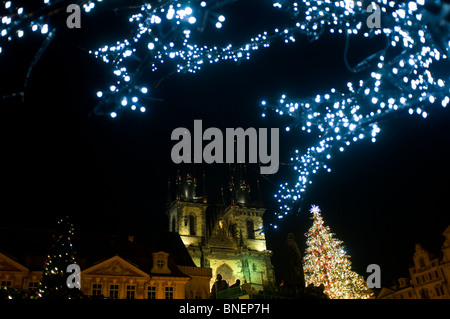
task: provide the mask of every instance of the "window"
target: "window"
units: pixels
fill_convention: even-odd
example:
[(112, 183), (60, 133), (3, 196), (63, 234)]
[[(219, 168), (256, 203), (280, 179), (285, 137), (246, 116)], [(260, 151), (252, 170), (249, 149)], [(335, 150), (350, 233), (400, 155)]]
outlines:
[(93, 284), (92, 287), (92, 294), (93, 296), (97, 296), (103, 294), (101, 293), (102, 285), (100, 284)]
[(38, 290), (39, 284), (40, 283), (36, 281), (34, 282), (29, 282), (28, 285), (28, 291), (34, 291)]
[(135, 299), (135, 285), (127, 285), (126, 288), (126, 299)]
[(110, 285), (109, 297), (114, 299), (118, 299), (119, 287), (118, 285)]
[(158, 268), (163, 268), (164, 265), (164, 261), (161, 259), (159, 259), (158, 258), (157, 263)]
[(420, 280), (419, 276), (415, 278), (417, 279), (416, 280), (417, 284), (420, 284)]
[(250, 239), (255, 239), (254, 224), (252, 220), (247, 220), (246, 224), (247, 232), (247, 238)]
[(202, 299), (201, 294), (198, 290), (195, 294), (195, 299)]
[(430, 273), (428, 273), (429, 279), (432, 280), (432, 274)]
[(1, 281), (0, 284), (0, 288), (7, 288), (11, 287), (11, 281)]
[(173, 287), (165, 287), (165, 299), (173, 299)]
[(147, 289), (148, 299), (156, 299), (156, 287), (154, 286), (148, 286)]
[(435, 278), (439, 278), (439, 276), (438, 271), (435, 271)]
[(440, 296), (440, 292), (438, 288), (439, 287), (435, 287), (435, 289), (437, 296)]
[(189, 231), (190, 235), (195, 236), (196, 234), (196, 224), (195, 217), (194, 215), (190, 215), (189, 218)]

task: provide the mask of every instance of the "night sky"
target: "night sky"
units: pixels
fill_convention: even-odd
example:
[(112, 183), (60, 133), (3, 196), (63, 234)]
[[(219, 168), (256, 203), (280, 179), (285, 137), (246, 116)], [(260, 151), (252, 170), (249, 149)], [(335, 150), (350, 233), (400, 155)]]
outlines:
[[(25, 228), (53, 228), (60, 214), (70, 214), (77, 232), (126, 233), (157, 233), (168, 226), (164, 213), (167, 195), (167, 180), (176, 176), (176, 167), (170, 160), (171, 141), (170, 134), (176, 127), (186, 127), (193, 132), (193, 119), (203, 119), (203, 128), (280, 127), (280, 162), (289, 163), (290, 152), (296, 148), (307, 149), (312, 138), (294, 129), (285, 133), (286, 120), (270, 113), (263, 119), (259, 102), (263, 99), (275, 101), (283, 92), (291, 97), (309, 96), (345, 86), (348, 81), (364, 78), (366, 73), (354, 74), (346, 69), (343, 58), (345, 37), (326, 34), (312, 44), (299, 35), (295, 44), (274, 43), (270, 48), (254, 53), (252, 59), (239, 65), (225, 62), (207, 66), (197, 74), (177, 75), (166, 80), (156, 88), (150, 86), (156, 79), (148, 78), (150, 93), (164, 102), (149, 102), (146, 113), (127, 111), (117, 118), (90, 115), (98, 100), (95, 93), (109, 86), (110, 68), (86, 52), (122, 39), (129, 34), (128, 10), (115, 11), (106, 5), (82, 16), (82, 28), (70, 30), (64, 27), (64, 14), (53, 22), (60, 26), (52, 43), (33, 70), (23, 103), (18, 97), (0, 99), (1, 155), (1, 226)], [(381, 266), (383, 285), (391, 285), (394, 279), (407, 275), (416, 242), (438, 254), (443, 241), (442, 233), (450, 223), (449, 191), (450, 112), (437, 105), (425, 120), (419, 116), (392, 118), (383, 122), (376, 144), (366, 141), (353, 144), (330, 163), (333, 172), (317, 174), (309, 188), (298, 213), (281, 223), (276, 231), (268, 228), (266, 234), (269, 249), (273, 249), (275, 266), (283, 264), (283, 245), (288, 232), (294, 232), (300, 248), (304, 252), (305, 233), (312, 224), (308, 210), (312, 204), (320, 206), (325, 222), (344, 244), (351, 258), (355, 270), (366, 277), (366, 266), (375, 262)], [(4, 47), (0, 58), (0, 97), (21, 90), (28, 68), (43, 39), (39, 36), (29, 34)], [(221, 41), (244, 39), (264, 30), (264, 25), (277, 22), (270, 5), (255, 8), (245, 4), (236, 11), (237, 5), (226, 10), (241, 13), (228, 14)], [(264, 201), (268, 209), (264, 219), (267, 225), (271, 222), (276, 203), (273, 197), (281, 183), (294, 181), (296, 177), (291, 166), (283, 164), (277, 174), (263, 177), (257, 175), (260, 168), (248, 165), (249, 180), (260, 179)], [(214, 200), (220, 187), (227, 184), (227, 164), (219, 165), (196, 165), (196, 172), (206, 171), (209, 196)], [(381, 42), (356, 38), (351, 40), (349, 60), (354, 64), (375, 51)], [(253, 23), (248, 22), (248, 13), (260, 18)]]

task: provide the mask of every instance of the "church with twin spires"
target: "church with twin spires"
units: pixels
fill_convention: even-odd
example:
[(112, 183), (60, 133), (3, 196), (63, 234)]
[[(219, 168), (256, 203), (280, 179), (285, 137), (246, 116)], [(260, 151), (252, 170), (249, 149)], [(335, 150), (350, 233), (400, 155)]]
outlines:
[(212, 285), (218, 273), (230, 285), (235, 283), (238, 278), (241, 284), (248, 283), (266, 285), (275, 285), (274, 271), (271, 261), (272, 252), (266, 248), (266, 242), (263, 230), (263, 215), (265, 211), (259, 191), (259, 181), (257, 190), (259, 194), (257, 201), (250, 197), (251, 190), (245, 175), (246, 166), (240, 166), (230, 166), (227, 194), (230, 199), (226, 204), (224, 191), (221, 187), (218, 203), (210, 204), (206, 195), (205, 172), (202, 177), (203, 191), (200, 197), (198, 193), (197, 184), (198, 180), (191, 172), (177, 173), (175, 185), (175, 200), (169, 199), (167, 213), (169, 221), (169, 231), (178, 233), (197, 267), (212, 268)]

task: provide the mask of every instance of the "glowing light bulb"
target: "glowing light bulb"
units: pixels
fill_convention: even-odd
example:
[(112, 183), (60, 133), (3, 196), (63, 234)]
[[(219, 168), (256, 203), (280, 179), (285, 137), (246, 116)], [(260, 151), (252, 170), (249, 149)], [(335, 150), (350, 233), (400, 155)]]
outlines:
[(46, 34), (48, 31), (48, 24), (44, 24), (41, 29), (41, 33), (44, 34)]

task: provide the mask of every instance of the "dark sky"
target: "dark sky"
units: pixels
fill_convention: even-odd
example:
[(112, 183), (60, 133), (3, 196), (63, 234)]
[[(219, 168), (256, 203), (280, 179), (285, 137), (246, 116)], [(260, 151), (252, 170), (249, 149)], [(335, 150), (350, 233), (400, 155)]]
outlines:
[[(167, 179), (175, 177), (176, 169), (170, 158), (171, 131), (182, 125), (193, 130), (193, 119), (203, 119), (203, 127), (280, 127), (280, 161), (289, 163), (289, 151), (295, 148), (306, 149), (311, 137), (293, 132), (289, 134), (283, 131), (287, 122), (274, 114), (263, 119), (258, 104), (262, 99), (275, 100), (284, 93), (291, 97), (309, 96), (344, 86), (348, 81), (363, 78), (364, 74), (352, 74), (345, 67), (343, 60), (344, 37), (325, 35), (318, 41), (311, 43), (299, 35), (296, 44), (277, 43), (254, 54), (252, 60), (239, 64), (221, 63), (206, 67), (200, 73), (171, 77), (149, 93), (165, 101), (158, 103), (149, 103), (146, 114), (128, 111), (116, 119), (88, 115), (96, 105), (96, 91), (108, 88), (109, 68), (86, 52), (121, 39), (129, 32), (126, 9), (115, 14), (108, 6), (99, 7), (91, 14), (82, 16), (82, 29), (73, 31), (60, 26), (54, 40), (33, 70), (24, 102), (14, 98), (0, 100), (2, 161), (1, 180), (2, 226), (53, 228), (59, 214), (71, 214), (77, 231), (113, 233), (156, 233), (166, 226), (164, 211), (167, 195)], [(301, 211), (280, 225), (277, 231), (268, 229), (266, 233), (269, 248), (274, 251), (274, 264), (282, 264), (282, 248), (287, 232), (294, 232), (300, 248), (304, 250), (304, 234), (311, 225), (308, 210), (312, 204), (320, 205), (326, 223), (344, 243), (356, 270), (366, 277), (365, 268), (373, 262), (381, 266), (383, 284), (388, 285), (398, 276), (407, 275), (415, 244), (419, 242), (437, 254), (443, 241), (442, 233), (450, 223), (449, 204), (449, 185), (450, 111), (437, 107), (430, 110), (427, 120), (418, 117), (392, 118), (382, 124), (382, 130), (375, 144), (367, 141), (354, 144), (330, 163), (334, 172), (317, 175), (307, 191)], [(0, 96), (21, 90), (28, 67), (41, 42), (41, 37), (28, 34), (23, 38), (5, 46), (1, 55)], [(238, 15), (226, 15), (230, 28), (222, 31), (232, 39), (245, 39), (263, 30), (264, 18), (250, 24), (244, 13), (274, 18), (269, 5), (257, 8), (241, 7)], [(282, 166), (277, 174), (261, 180), (264, 200), (268, 208), (266, 223), (271, 222), (278, 184), (296, 179), (290, 166)], [(195, 167), (207, 172), (208, 193), (214, 198), (219, 187), (227, 184), (225, 165)], [(355, 63), (377, 49), (379, 41), (367, 42), (356, 39), (351, 43), (350, 62)], [(248, 169), (253, 181), (258, 178), (255, 166)], [(148, 77), (148, 84), (156, 79)]]

